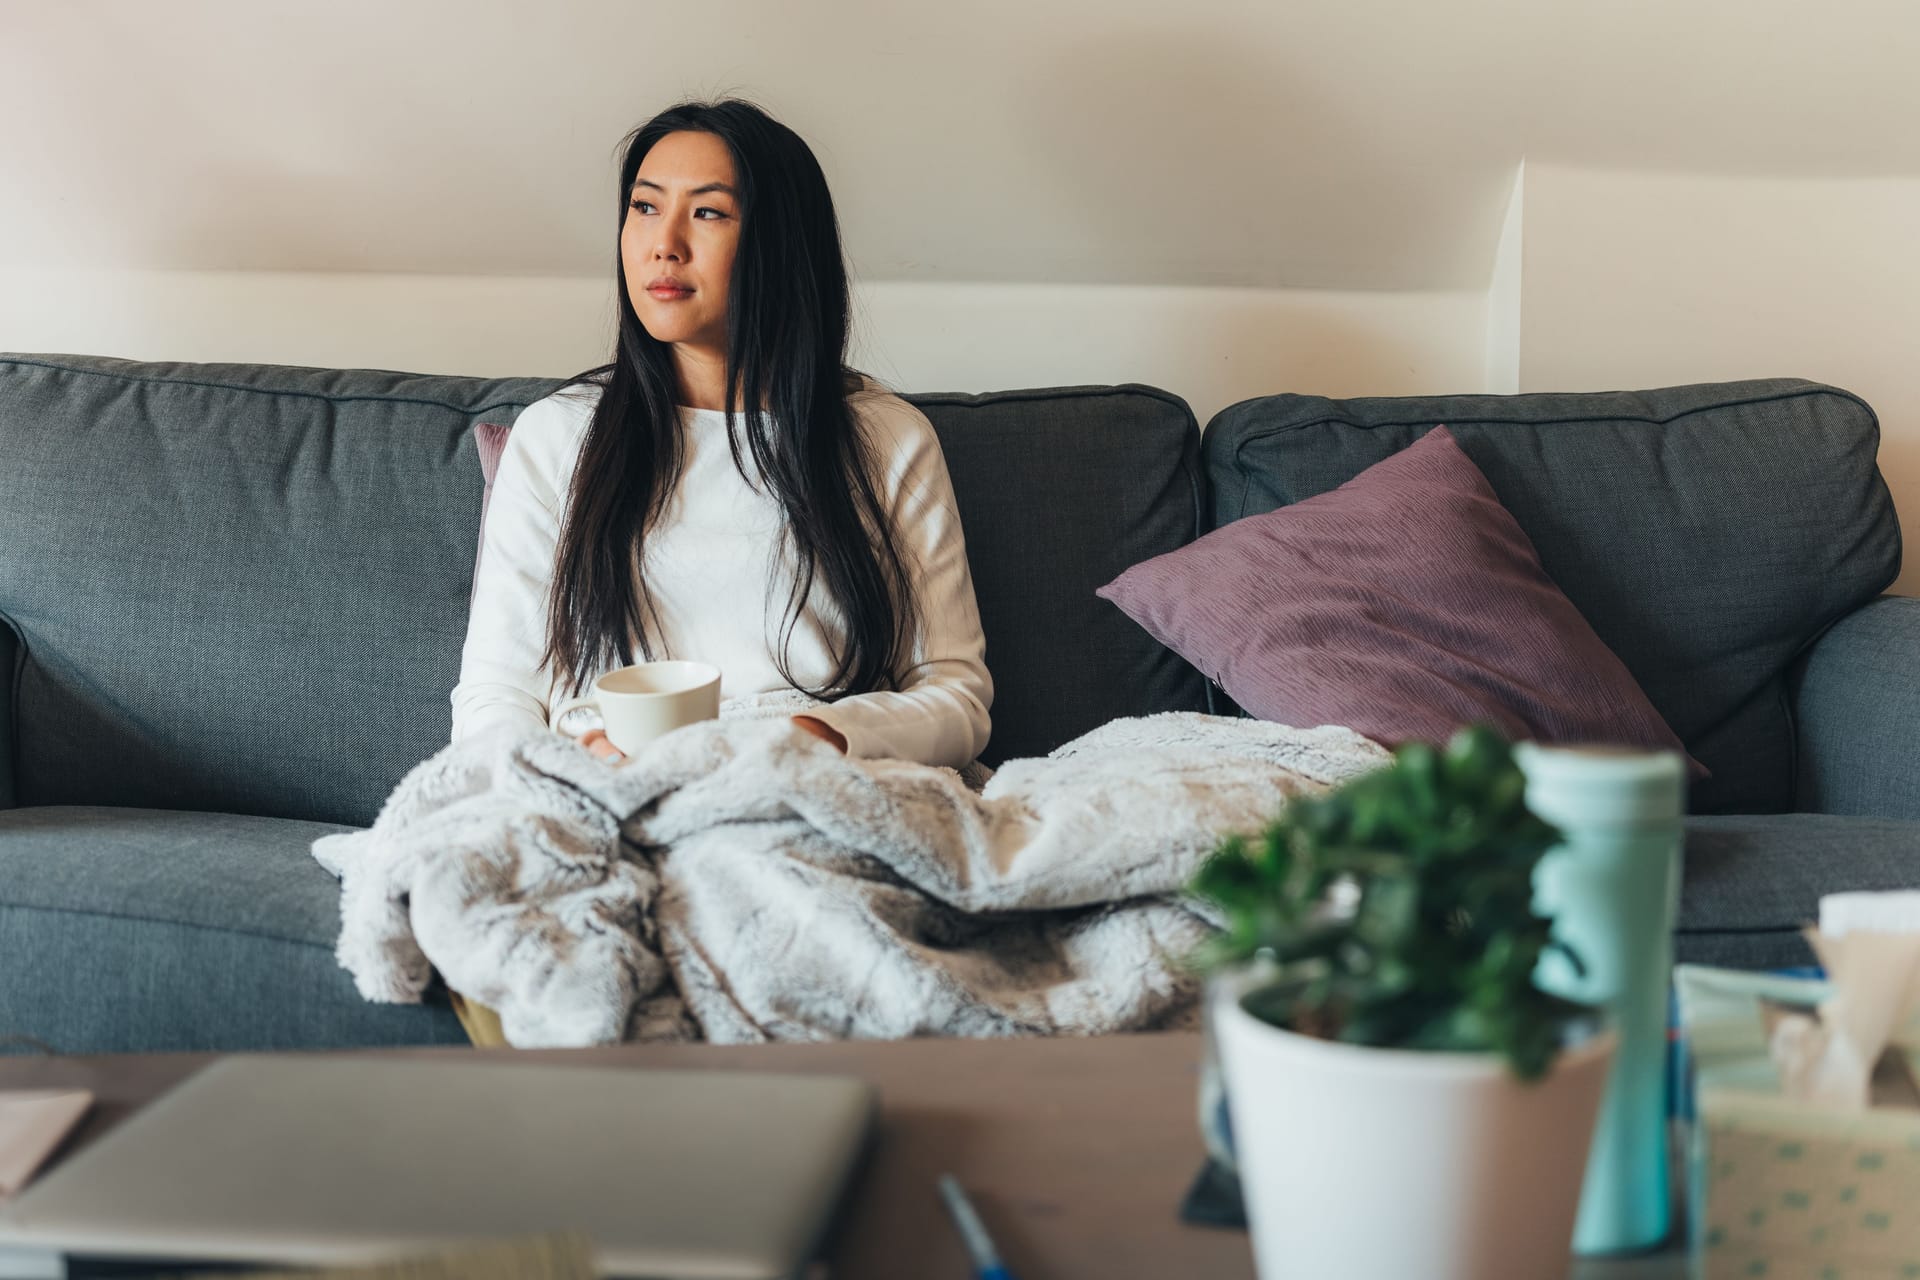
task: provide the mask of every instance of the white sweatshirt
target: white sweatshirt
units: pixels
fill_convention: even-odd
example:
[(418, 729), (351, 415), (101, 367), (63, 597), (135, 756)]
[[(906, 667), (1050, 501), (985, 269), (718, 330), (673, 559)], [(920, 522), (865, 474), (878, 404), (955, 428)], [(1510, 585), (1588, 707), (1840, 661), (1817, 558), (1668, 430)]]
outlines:
[[(882, 497), (919, 603), (920, 623), (893, 692), (858, 693), (810, 712), (845, 736), (851, 755), (895, 758), (957, 767), (976, 757), (988, 740), (992, 686), (960, 521), (939, 441), (925, 416), (903, 400), (870, 384), (850, 402), (872, 444)], [(720, 668), (724, 699), (787, 689), (774, 661), (794, 563), (778, 498), (749, 486), (734, 463), (723, 412), (682, 408), (686, 464), (676, 493), (646, 539), (643, 573), (660, 621), (649, 632), (655, 657), (697, 660)], [(548, 620), (547, 602), (565, 501), (599, 388), (575, 385), (530, 405), (515, 422), (494, 480), (458, 684), (451, 693), (455, 741), (502, 722), (544, 727), (563, 693), (539, 666)], [(787, 658), (795, 680), (817, 689), (833, 673), (827, 637), (840, 634), (839, 612), (818, 580), (790, 636)], [(743, 440), (742, 460), (754, 469)]]

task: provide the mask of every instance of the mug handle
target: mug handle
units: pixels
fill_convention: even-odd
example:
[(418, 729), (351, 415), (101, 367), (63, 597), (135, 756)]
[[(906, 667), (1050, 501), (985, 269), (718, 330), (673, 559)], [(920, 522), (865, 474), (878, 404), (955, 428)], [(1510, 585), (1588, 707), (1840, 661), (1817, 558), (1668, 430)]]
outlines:
[(565, 732), (556, 728), (566, 715), (583, 706), (599, 709), (596, 698), (591, 694), (584, 694), (569, 698), (551, 712), (548, 719), (551, 726), (555, 726), (557, 732)]

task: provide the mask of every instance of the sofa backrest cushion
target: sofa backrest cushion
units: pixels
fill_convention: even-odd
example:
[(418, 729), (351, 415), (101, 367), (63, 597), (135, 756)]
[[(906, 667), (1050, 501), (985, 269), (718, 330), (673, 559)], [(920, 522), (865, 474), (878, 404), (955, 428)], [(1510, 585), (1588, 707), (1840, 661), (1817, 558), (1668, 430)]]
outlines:
[(990, 763), (1041, 754), (1116, 717), (1208, 708), (1205, 678), (1094, 592), (1130, 565), (1190, 543), (1205, 527), (1206, 499), (1197, 424), (1185, 401), (1149, 386), (1129, 385), (1001, 392), (987, 395), (927, 394), (908, 396), (936, 428), (955, 488), (995, 687), (992, 737), (982, 758)]
[[(445, 745), (465, 629), (482, 491), (475, 425), (507, 422), (559, 384), (547, 378), (486, 379), (276, 366), (157, 364), (72, 356), (0, 356), (0, 614), (24, 640), (12, 710), (14, 801), (213, 810), (367, 824), (407, 769)], [(917, 398), (939, 431), (955, 481), (997, 686), (991, 759), (1049, 746), (1115, 715), (1204, 706), (1202, 679), (1091, 592), (1129, 563), (1191, 541), (1205, 515), (1195, 424), (1184, 403), (1144, 387)]]
[(405, 771), (446, 743), (462, 647), (481, 492), (472, 429), (476, 419), (509, 419), (556, 384), (547, 379), (481, 379), (269, 366), (139, 363), (75, 356), (0, 357), (0, 458), (0, 610), (23, 631), (26, 653), (16, 704), (16, 793), (19, 804), (107, 804), (220, 811), (366, 823)]
[(1780, 812), (1792, 807), (1793, 737), (1782, 680), (1793, 657), (1833, 621), (1874, 598), (1898, 574), (1900, 541), (1889, 492), (1877, 469), (1878, 422), (1868, 405), (1846, 392), (1796, 379), (1614, 393), (1333, 400), (1287, 394), (1240, 403), (1215, 416), (1203, 437), (1217, 526), (1331, 490), (1440, 425), (1446, 425), (1530, 538), (1547, 572), (1624, 664), (1689, 750), (1714, 776), (1696, 784), (1690, 801), (1697, 812)]

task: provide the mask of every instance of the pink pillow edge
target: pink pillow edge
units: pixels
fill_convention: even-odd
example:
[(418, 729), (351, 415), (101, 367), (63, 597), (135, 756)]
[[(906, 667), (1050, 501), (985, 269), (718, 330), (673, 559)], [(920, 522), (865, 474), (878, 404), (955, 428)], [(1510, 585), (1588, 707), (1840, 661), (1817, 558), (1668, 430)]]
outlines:
[(477, 584), (478, 575), (484, 550), (486, 517), (490, 506), (491, 494), (500, 461), (504, 453), (512, 426), (489, 422), (476, 423), (473, 429), (483, 480), (479, 531), (472, 576), (470, 580), (470, 606), (472, 601), (473, 584)]

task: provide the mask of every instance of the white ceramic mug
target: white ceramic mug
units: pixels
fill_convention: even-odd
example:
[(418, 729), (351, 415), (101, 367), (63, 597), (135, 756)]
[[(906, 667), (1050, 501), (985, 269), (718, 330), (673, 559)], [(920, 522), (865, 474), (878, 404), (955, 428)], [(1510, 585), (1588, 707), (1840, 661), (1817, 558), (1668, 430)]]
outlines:
[(566, 714), (582, 706), (594, 706), (600, 713), (607, 736), (620, 751), (630, 756), (649, 742), (677, 728), (718, 717), (721, 671), (712, 665), (690, 661), (666, 660), (641, 663), (609, 671), (595, 680), (588, 693), (566, 700), (553, 712), (549, 721), (557, 725)]

